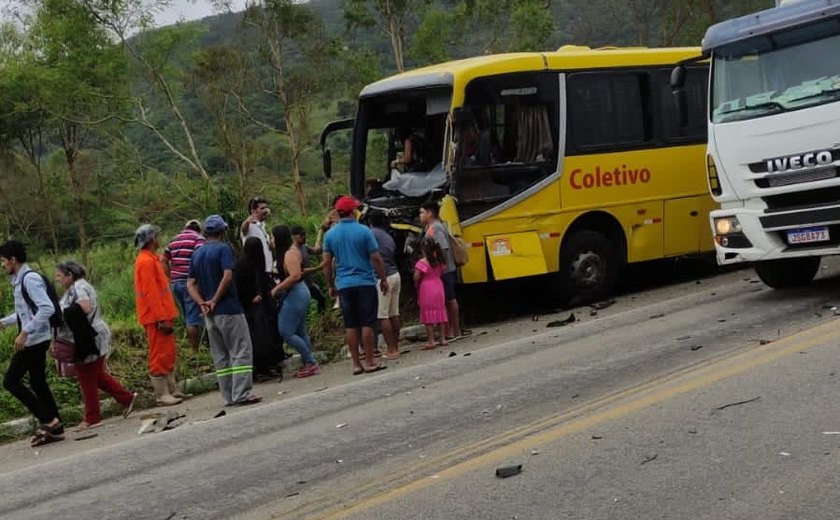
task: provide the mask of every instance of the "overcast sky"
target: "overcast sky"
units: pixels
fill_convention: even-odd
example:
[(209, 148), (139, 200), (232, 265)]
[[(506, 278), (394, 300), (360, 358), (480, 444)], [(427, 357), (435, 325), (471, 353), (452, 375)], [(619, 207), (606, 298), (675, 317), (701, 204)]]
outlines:
[[(218, 13), (209, 0), (171, 0), (171, 6), (162, 12), (155, 16), (157, 26), (169, 25), (182, 20), (193, 20), (198, 19)], [(230, 0), (232, 10), (237, 11), (244, 9), (245, 4), (245, 0)]]

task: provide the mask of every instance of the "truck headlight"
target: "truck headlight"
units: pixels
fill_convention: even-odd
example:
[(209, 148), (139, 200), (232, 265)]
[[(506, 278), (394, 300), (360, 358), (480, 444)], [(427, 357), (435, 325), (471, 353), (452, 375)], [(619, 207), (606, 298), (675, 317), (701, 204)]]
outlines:
[(715, 234), (719, 236), (731, 235), (742, 231), (742, 226), (736, 217), (724, 217), (722, 218), (714, 218), (714, 224)]

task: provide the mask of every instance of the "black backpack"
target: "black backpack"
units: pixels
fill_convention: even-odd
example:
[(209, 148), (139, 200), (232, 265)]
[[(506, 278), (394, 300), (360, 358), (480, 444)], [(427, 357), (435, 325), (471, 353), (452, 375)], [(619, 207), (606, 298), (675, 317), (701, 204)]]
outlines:
[(64, 323), (63, 316), (59, 303), (59, 299), (53, 283), (50, 282), (44, 274), (33, 270), (25, 273), (21, 281), (21, 289), (23, 298), (29, 307), (34, 316), (38, 309), (26, 290), (25, 281), (26, 276), (33, 272), (40, 277), (45, 286), (46, 293), (53, 305), (54, 311), (52, 315), (49, 319), (49, 323), (52, 329), (57, 329), (62, 327)]

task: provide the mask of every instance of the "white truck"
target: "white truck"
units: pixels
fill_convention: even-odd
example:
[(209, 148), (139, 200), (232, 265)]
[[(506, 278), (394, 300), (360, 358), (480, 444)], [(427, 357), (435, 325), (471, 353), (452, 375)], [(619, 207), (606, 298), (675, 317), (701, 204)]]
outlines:
[[(759, 277), (770, 287), (779, 288), (808, 284), (818, 272), (821, 256), (840, 254), (840, 0), (797, 0), (751, 15), (725, 21), (709, 28), (703, 40), (703, 58), (711, 60), (707, 168), (710, 191), (721, 208), (710, 213), (718, 263), (752, 262)], [(678, 66), (671, 79), (679, 101), (683, 72)]]

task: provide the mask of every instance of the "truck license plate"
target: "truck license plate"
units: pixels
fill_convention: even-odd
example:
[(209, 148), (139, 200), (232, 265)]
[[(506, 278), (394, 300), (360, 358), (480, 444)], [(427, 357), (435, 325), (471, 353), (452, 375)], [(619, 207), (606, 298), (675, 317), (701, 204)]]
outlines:
[(829, 229), (825, 226), (817, 227), (791, 230), (787, 234), (789, 244), (800, 244), (829, 241)]

